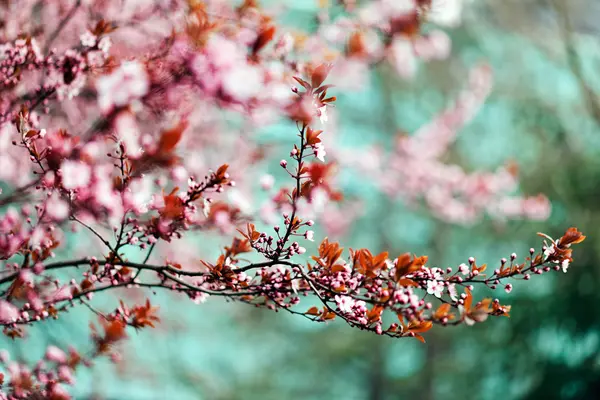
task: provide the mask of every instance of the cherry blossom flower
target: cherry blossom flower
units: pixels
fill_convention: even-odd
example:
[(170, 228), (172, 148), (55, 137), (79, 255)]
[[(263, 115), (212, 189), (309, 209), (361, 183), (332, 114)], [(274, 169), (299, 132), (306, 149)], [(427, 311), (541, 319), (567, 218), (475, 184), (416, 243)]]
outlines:
[(391, 62), (400, 76), (405, 79), (409, 79), (415, 76), (417, 67), (417, 63), (412, 43), (408, 39), (401, 37), (395, 37), (391, 46), (389, 57)]
[(310, 230), (307, 230), (304, 235), (306, 239), (310, 241), (314, 241), (314, 231)]
[(568, 259), (564, 259), (560, 264), (563, 272), (566, 273), (567, 273), (568, 268), (570, 264), (570, 261)]
[(113, 107), (120, 107), (129, 104), (134, 100), (140, 98), (147, 93), (149, 86), (148, 77), (146, 71), (142, 65), (135, 61), (123, 62), (119, 68), (109, 75), (103, 76), (97, 81), (98, 99), (99, 105), (102, 110), (106, 112)]
[(260, 184), (262, 189), (267, 191), (271, 189), (273, 187), (275, 180), (273, 176), (269, 174), (264, 174), (260, 179)]
[(449, 27), (457, 27), (462, 21), (461, 14), (462, 16), (463, 0), (444, 0), (442, 1), (433, 1), (432, 10), (428, 14), (428, 20), (439, 25)]
[(324, 105), (317, 108), (317, 115), (319, 118), (321, 123), (324, 124), (328, 121), (327, 111), (327, 107), (328, 106)]
[(326, 151), (322, 143), (319, 143), (314, 146), (313, 147), (313, 148), (315, 155), (316, 158), (323, 162), (325, 162)]
[(55, 362), (61, 364), (66, 363), (67, 361), (67, 356), (64, 351), (55, 346), (51, 345), (46, 350), (45, 357), (48, 361)]
[(350, 314), (353, 310), (352, 309), (354, 305), (354, 300), (351, 298), (347, 296), (342, 296), (336, 295), (335, 298), (336, 303), (338, 307), (341, 312)]
[(19, 311), (17, 307), (10, 303), (4, 300), (0, 300), (0, 322), (11, 322), (16, 321), (19, 317)]
[(459, 265), (459, 271), (464, 275), (469, 275), (470, 273), (470, 268), (467, 264), (463, 263)]
[(47, 200), (45, 204), (45, 215), (55, 221), (62, 221), (66, 219), (69, 215), (70, 210), (67, 201), (61, 199), (57, 191), (54, 191)]
[(65, 189), (70, 190), (86, 187), (90, 183), (92, 172), (90, 166), (83, 162), (77, 161), (65, 160), (61, 165), (60, 172), (62, 185)]
[(97, 41), (97, 37), (89, 31), (85, 31), (80, 37), (80, 41), (83, 46), (88, 47), (92, 47), (96, 45)]
[(441, 298), (445, 288), (443, 282), (439, 282), (435, 280), (430, 280), (428, 281), (427, 282), (427, 293), (436, 297)]

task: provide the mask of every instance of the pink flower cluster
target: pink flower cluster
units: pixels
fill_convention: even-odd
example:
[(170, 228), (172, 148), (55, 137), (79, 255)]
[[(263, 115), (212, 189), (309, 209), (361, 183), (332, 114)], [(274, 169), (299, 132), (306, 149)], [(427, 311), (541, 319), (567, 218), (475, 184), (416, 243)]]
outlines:
[(462, 224), (473, 224), (486, 214), (496, 219), (521, 219), (544, 220), (549, 217), (551, 209), (549, 200), (543, 195), (528, 197), (515, 194), (518, 182), (516, 168), (513, 164), (501, 167), (494, 172), (468, 172), (458, 165), (443, 161), (443, 157), (457, 138), (458, 131), (472, 119), (489, 94), (492, 80), (491, 71), (488, 66), (482, 65), (472, 70), (469, 88), (463, 91), (453, 105), (443, 112), (431, 122), (420, 128), (413, 135), (399, 135), (394, 149), (387, 154), (376, 148), (363, 150), (372, 158), (373, 163), (367, 163), (364, 158), (353, 157), (349, 151), (339, 151), (335, 158), (342, 160), (364, 172), (376, 182), (383, 192), (394, 198), (403, 198), (412, 203), (422, 200), (435, 216), (448, 222)]

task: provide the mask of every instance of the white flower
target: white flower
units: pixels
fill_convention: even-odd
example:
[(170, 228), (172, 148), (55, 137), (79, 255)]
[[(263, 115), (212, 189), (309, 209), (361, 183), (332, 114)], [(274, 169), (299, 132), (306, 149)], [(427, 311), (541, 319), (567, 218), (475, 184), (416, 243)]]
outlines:
[(448, 292), (450, 296), (451, 299), (456, 302), (457, 300), (458, 302), (458, 295), (457, 291), (456, 286), (455, 284), (450, 284), (448, 287)]
[(50, 218), (55, 221), (61, 221), (65, 219), (69, 216), (70, 209), (68, 203), (60, 198), (55, 190), (46, 202), (45, 212), (46, 216)]
[(263, 72), (254, 66), (246, 64), (247, 65), (242, 64), (233, 68), (226, 70), (221, 77), (222, 81), (222, 87), (225, 92), (239, 101), (246, 101), (260, 93), (264, 86)]
[(317, 144), (313, 146), (313, 148), (315, 155), (316, 158), (323, 162), (325, 162), (326, 151), (322, 143), (317, 143)]
[(141, 134), (135, 117), (130, 113), (121, 113), (116, 117), (115, 124), (115, 130), (120, 141), (125, 147), (127, 154), (130, 158), (138, 158), (142, 156), (143, 152), (140, 142), (140, 138)]
[(264, 174), (260, 179), (260, 185), (263, 190), (270, 190), (274, 185), (274, 180), (275, 182), (273, 175), (268, 174)]
[(427, 293), (436, 297), (441, 298), (442, 295), (444, 290), (444, 286), (443, 283), (435, 280), (431, 280), (427, 281)]
[(386, 259), (385, 262), (388, 269), (390, 270), (396, 266), (397, 262), (397, 258), (394, 260)]
[(128, 61), (122, 63), (120, 67), (109, 75), (104, 76), (98, 79), (97, 86), (99, 106), (103, 111), (107, 111), (114, 106), (124, 106), (143, 96), (147, 93), (149, 86), (149, 81), (147, 73), (143, 65), (135, 61)]
[(570, 262), (568, 259), (566, 259), (562, 261), (561, 266), (564, 273), (568, 273), (567, 272)]
[(439, 5), (436, 4), (428, 14), (428, 20), (433, 23), (450, 28), (459, 26), (462, 19), (461, 17), (463, 5), (463, 0), (446, 0), (438, 2)]
[(403, 37), (396, 37), (391, 44), (389, 57), (392, 64), (401, 78), (406, 79), (410, 79), (415, 75), (417, 68), (417, 64), (412, 42)]
[(328, 119), (326, 111), (326, 105), (322, 105), (324, 106), (318, 108), (317, 110), (317, 114), (319, 117), (321, 123), (324, 124), (328, 121)]
[(309, 230), (305, 232), (305, 238), (310, 241), (314, 241), (314, 231), (310, 230)]
[(549, 257), (555, 253), (555, 251), (554, 244), (551, 245), (546, 247), (546, 248), (544, 251), (544, 260), (548, 259)]
[(344, 313), (352, 313), (352, 308), (354, 304), (354, 300), (351, 297), (347, 296), (343, 296), (336, 295), (335, 300), (339, 310)]
[(291, 287), (294, 293), (297, 294), (298, 294), (299, 289), (300, 289), (298, 280), (294, 279), (291, 283)]
[(419, 296), (415, 294), (411, 294), (409, 297), (409, 301), (410, 305), (416, 308), (417, 307), (419, 307), (420, 300), (421, 300)]
[(209, 296), (209, 294), (205, 293), (199, 293), (194, 297), (193, 301), (196, 305), (197, 304), (205, 303)]
[(96, 45), (96, 41), (97, 39), (95, 35), (88, 30), (80, 36), (80, 40), (82, 45), (85, 47), (93, 47)]
[(228, 191), (228, 200), (234, 205), (239, 208), (242, 213), (247, 214), (251, 214), (253, 211), (253, 205), (251, 199), (245, 193), (238, 189), (233, 188)]
[(459, 265), (459, 271), (464, 275), (469, 275), (470, 273), (470, 267), (463, 263)]
[(101, 38), (98, 44), (98, 48), (105, 54), (108, 54), (109, 51), (112, 44), (112, 43), (109, 37), (105, 36)]
[(130, 183), (125, 193), (125, 197), (134, 211), (141, 213), (148, 212), (148, 205), (152, 197), (153, 181), (151, 177), (147, 175), (142, 175), (141, 178), (133, 179)]
[(466, 316), (466, 311), (467, 311), (464, 306), (460, 305), (459, 304), (458, 309), (460, 314), (463, 315), (464, 320), (465, 324), (469, 326), (472, 326), (477, 322), (471, 318), (467, 315)]
[(19, 317), (19, 309), (13, 305), (13, 304), (3, 300), (0, 300), (0, 322), (7, 323), (16, 321)]
[(70, 190), (87, 186), (91, 179), (91, 167), (87, 164), (80, 161), (64, 160), (60, 168), (62, 184), (65, 189)]

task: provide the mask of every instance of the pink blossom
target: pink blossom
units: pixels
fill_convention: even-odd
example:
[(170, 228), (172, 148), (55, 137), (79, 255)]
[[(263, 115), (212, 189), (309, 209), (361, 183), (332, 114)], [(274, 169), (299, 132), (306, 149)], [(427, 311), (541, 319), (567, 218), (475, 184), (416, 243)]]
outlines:
[(232, 68), (234, 67), (245, 58), (242, 48), (237, 45), (236, 42), (227, 39), (221, 35), (212, 35), (206, 44), (205, 50), (207, 58), (215, 68)]
[(219, 211), (215, 214), (214, 219), (216, 227), (223, 233), (229, 233), (234, 231), (235, 227), (232, 223), (229, 212), (224, 211)]
[(47, 299), (55, 302), (60, 301), (67, 300), (72, 298), (71, 288), (68, 285), (64, 285), (50, 293), (47, 297)]
[(345, 59), (337, 62), (331, 72), (331, 78), (330, 80), (337, 88), (349, 90), (359, 90), (365, 87), (368, 82), (369, 76), (369, 65), (364, 60), (352, 59)]
[(222, 77), (222, 86), (224, 91), (231, 96), (240, 101), (246, 101), (251, 98), (257, 96), (263, 87), (263, 74), (257, 67), (250, 65), (243, 65), (243, 64), (225, 72)]
[(375, 25), (392, 18), (408, 14), (416, 9), (416, 4), (414, 0), (379, 0), (366, 3), (366, 6), (362, 7), (359, 12), (359, 16), (362, 22), (369, 25)]
[(67, 390), (61, 385), (59, 384), (53, 384), (51, 387), (50, 392), (52, 396), (53, 399), (62, 400), (66, 400), (71, 399), (71, 397)]
[(327, 106), (325, 105), (322, 106), (317, 108), (317, 116), (319, 117), (321, 124), (325, 124), (328, 120), (327, 111)]
[(335, 300), (339, 310), (343, 313), (352, 313), (352, 309), (354, 305), (354, 301), (351, 297), (347, 296), (340, 295), (336, 295)]
[(149, 208), (149, 203), (150, 203), (153, 190), (153, 184), (151, 176), (144, 175), (141, 178), (133, 179), (125, 192), (123, 197), (127, 208), (131, 208), (135, 212), (139, 214), (147, 212)]
[(389, 55), (390, 60), (396, 71), (402, 78), (407, 79), (414, 77), (417, 67), (416, 60), (412, 44), (409, 40), (400, 36), (394, 38), (391, 47), (391, 51)]
[(263, 190), (270, 190), (273, 186), (275, 181), (273, 176), (269, 174), (265, 174), (261, 176), (260, 181), (260, 185)]
[(54, 362), (62, 364), (67, 362), (67, 358), (66, 354), (62, 350), (55, 346), (52, 345), (47, 348), (46, 352), (45, 357), (48, 361)]
[(120, 67), (111, 73), (100, 78), (97, 83), (98, 97), (99, 106), (105, 112), (109, 110), (114, 106), (118, 107), (126, 105), (134, 100), (138, 99), (147, 93), (149, 85), (148, 78), (145, 68), (141, 64), (136, 61), (122, 62)]
[(449, 294), (451, 299), (455, 302), (458, 301), (458, 293), (456, 288), (456, 284), (452, 284), (448, 285), (448, 294)]
[(107, 36), (103, 36), (98, 43), (98, 48), (106, 55), (107, 55), (112, 45), (111, 39)]
[(307, 230), (304, 235), (306, 239), (310, 241), (314, 241), (314, 231), (310, 230)]
[(470, 268), (467, 264), (463, 263), (459, 265), (459, 271), (464, 275), (469, 275), (470, 273)]
[(280, 37), (275, 46), (275, 55), (282, 57), (286, 57), (289, 52), (293, 49), (294, 43), (294, 39), (292, 35), (287, 31), (285, 34)]
[(202, 293), (198, 292), (193, 299), (194, 303), (197, 304), (202, 304), (206, 302), (208, 300), (209, 296), (207, 293)]
[(71, 385), (75, 383), (75, 379), (73, 375), (73, 370), (72, 372), (71, 368), (66, 365), (60, 365), (58, 368), (58, 376), (61, 381), (67, 383)]
[(45, 204), (45, 215), (49, 218), (55, 221), (62, 221), (66, 219), (69, 215), (70, 211), (68, 203), (64, 200), (60, 198), (60, 196), (57, 191), (54, 191), (50, 197), (47, 200)]
[(3, 323), (16, 321), (19, 317), (19, 309), (12, 304), (4, 300), (0, 300), (0, 322), (4, 322)]
[(426, 36), (416, 38), (414, 44), (414, 50), (416, 55), (424, 61), (445, 59), (450, 55), (451, 47), (451, 42), (449, 37), (445, 32), (438, 30), (434, 30)]
[(96, 45), (97, 37), (89, 31), (85, 31), (80, 37), (80, 41), (83, 46), (88, 47), (92, 47)]
[(125, 146), (128, 156), (135, 159), (141, 157), (143, 150), (140, 141), (140, 136), (141, 136), (138, 125), (134, 116), (128, 112), (121, 112), (115, 120), (115, 129), (119, 138)]
[(60, 169), (62, 186), (68, 190), (78, 189), (86, 186), (89, 184), (91, 177), (91, 167), (85, 163), (80, 161), (64, 160)]
[(442, 1), (434, 2), (434, 9), (429, 13), (428, 20), (439, 25), (447, 27), (456, 27), (460, 25), (463, 5), (463, 0), (446, 0)]

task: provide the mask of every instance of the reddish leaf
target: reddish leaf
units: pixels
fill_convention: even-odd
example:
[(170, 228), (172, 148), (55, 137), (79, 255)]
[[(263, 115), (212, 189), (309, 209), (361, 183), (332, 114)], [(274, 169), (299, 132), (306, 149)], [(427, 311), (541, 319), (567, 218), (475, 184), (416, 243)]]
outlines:
[(415, 287), (419, 287), (419, 284), (416, 282), (410, 279), (406, 278), (402, 278), (397, 281), (398, 284), (402, 286), (408, 287), (410, 286)]
[(258, 53), (267, 43), (273, 39), (276, 29), (274, 25), (268, 25), (262, 27), (253, 45), (252, 52), (254, 54)]
[(579, 232), (577, 228), (571, 227), (566, 232), (560, 240), (559, 244), (562, 247), (572, 244), (576, 244), (580, 243), (584, 241), (586, 237), (580, 232)]
[(176, 188), (169, 194), (163, 196), (165, 206), (160, 211), (160, 215), (165, 218), (172, 219), (178, 218), (183, 216), (184, 210), (184, 205), (183, 200), (176, 195), (178, 188)]
[(415, 334), (414, 337), (415, 338), (422, 342), (422, 343), (426, 343), (426, 342), (423, 336), (419, 334)]
[(306, 144), (309, 145), (315, 145), (319, 143), (321, 143), (321, 138), (320, 140), (319, 135), (324, 131), (320, 130), (313, 130), (309, 127), (308, 126), (306, 133)]
[(310, 308), (309, 309), (305, 314), (317, 316), (320, 313), (318, 308), (314, 306)]
[(313, 70), (311, 78), (311, 87), (315, 88), (319, 87), (326, 79), (333, 66), (332, 64), (323, 63), (318, 66)]
[(164, 130), (161, 135), (158, 146), (160, 152), (165, 153), (169, 153), (173, 151), (181, 139), (183, 133), (189, 124), (186, 120), (182, 120), (174, 127), (168, 130)]
[(296, 76), (292, 77), (302, 86), (306, 89), (307, 89), (311, 87), (309, 83), (298, 77), (294, 77)]
[[(413, 325), (413, 324), (414, 323), (409, 324), (409, 331), (415, 333), (422, 333), (427, 331), (431, 329), (433, 325), (432, 321), (422, 321), (424, 322), (417, 323)], [(411, 327), (412, 324), (413, 326)]]
[(350, 36), (348, 42), (346, 51), (348, 56), (351, 57), (355, 56), (360, 57), (366, 55), (366, 47), (364, 41), (363, 36), (361, 32), (353, 32)]

